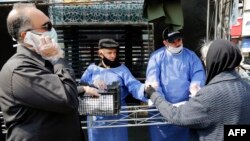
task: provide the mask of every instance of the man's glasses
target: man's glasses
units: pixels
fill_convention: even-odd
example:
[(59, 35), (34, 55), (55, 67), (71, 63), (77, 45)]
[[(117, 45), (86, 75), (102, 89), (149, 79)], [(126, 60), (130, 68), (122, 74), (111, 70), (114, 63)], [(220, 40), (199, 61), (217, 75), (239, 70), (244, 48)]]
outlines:
[(47, 31), (51, 31), (51, 30), (53, 26), (51, 22), (49, 22), (45, 23), (44, 25), (41, 25), (43, 26), (39, 28), (35, 28), (27, 30), (28, 31), (37, 30), (38, 29), (42, 29)]

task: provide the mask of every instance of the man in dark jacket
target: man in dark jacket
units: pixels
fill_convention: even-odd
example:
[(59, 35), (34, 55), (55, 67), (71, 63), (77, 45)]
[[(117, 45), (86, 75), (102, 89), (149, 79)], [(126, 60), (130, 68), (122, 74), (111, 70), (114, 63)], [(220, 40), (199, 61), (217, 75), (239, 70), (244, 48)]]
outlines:
[(81, 141), (81, 136), (80, 123), (77, 108), (78, 110), (77, 88), (72, 69), (63, 58), (63, 52), (56, 43), (57, 35), (49, 19), (44, 13), (39, 10), (32, 4), (19, 4), (14, 5), (8, 16), (7, 21), (8, 31), (11, 36), (18, 42), (17, 51), (6, 63), (1, 70), (0, 79), (0, 103), (7, 130), (7, 141)]
[(224, 141), (224, 125), (238, 125), (245, 124), (250, 125), (250, 119), (249, 117), (250, 113), (250, 85), (242, 79), (235, 69), (239, 66), (242, 58), (241, 53), (238, 47), (226, 40), (219, 39), (214, 41), (210, 46), (206, 58), (206, 67), (207, 73), (206, 86), (200, 89), (195, 96), (191, 98), (184, 104), (178, 107), (174, 106), (163, 97), (153, 88), (149, 86), (146, 90), (146, 97), (150, 98), (163, 116), (170, 122), (174, 124), (191, 128), (197, 133), (198, 137), (195, 139), (202, 141)]

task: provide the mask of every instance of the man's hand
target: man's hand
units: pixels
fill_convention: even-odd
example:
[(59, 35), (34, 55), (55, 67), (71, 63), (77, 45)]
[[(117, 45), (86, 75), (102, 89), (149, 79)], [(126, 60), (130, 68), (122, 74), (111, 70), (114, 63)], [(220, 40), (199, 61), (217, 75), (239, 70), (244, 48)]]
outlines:
[(63, 58), (64, 57), (64, 53), (63, 51), (57, 44), (54, 40), (47, 36), (43, 36), (43, 34), (40, 39), (40, 44), (37, 50), (38, 53), (46, 60), (52, 61), (56, 61), (60, 58)]
[(189, 96), (192, 97), (194, 97), (196, 94), (200, 89), (200, 85), (196, 84), (197, 83), (192, 83), (189, 88), (190, 94)]
[(146, 80), (145, 83), (145, 87), (148, 87), (150, 84), (153, 88), (157, 89), (159, 86), (158, 82), (154, 80), (149, 80), (151, 81)]
[(85, 86), (81, 86), (83, 87), (85, 91), (85, 95), (92, 96), (100, 97), (99, 96), (101, 95), (98, 93), (98, 89), (94, 88), (95, 87)]
[(106, 81), (100, 80), (94, 80), (93, 85), (98, 88), (99, 91), (103, 91), (107, 90), (107, 86), (105, 82)]
[(151, 95), (155, 92), (156, 92), (155, 88), (154, 88), (150, 85), (146, 87), (144, 95), (146, 98), (150, 99)]

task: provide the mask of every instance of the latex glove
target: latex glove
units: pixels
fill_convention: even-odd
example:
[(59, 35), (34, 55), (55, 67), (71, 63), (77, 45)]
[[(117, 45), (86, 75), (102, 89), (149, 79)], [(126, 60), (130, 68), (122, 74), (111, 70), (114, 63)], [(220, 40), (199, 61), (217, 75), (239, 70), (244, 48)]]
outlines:
[(155, 92), (156, 92), (155, 88), (154, 88), (150, 85), (147, 87), (146, 88), (144, 95), (146, 98), (150, 99), (151, 95)]
[(81, 86), (83, 87), (85, 91), (85, 95), (92, 96), (100, 97), (99, 96), (101, 95), (98, 93), (98, 89), (94, 88), (95, 87), (85, 86)]
[(42, 35), (40, 39), (40, 43), (38, 48), (36, 50), (38, 53), (39, 54), (46, 60), (52, 61), (52, 62), (56, 61), (60, 58), (63, 58), (64, 56), (64, 52), (58, 45), (54, 40), (47, 36)]
[(94, 80), (93, 85), (99, 89), (99, 91), (103, 91), (107, 90), (107, 86), (105, 82), (106, 81), (100, 80)]
[(145, 83), (145, 88), (146, 88), (151, 85), (153, 88), (157, 89), (159, 85), (157, 81), (148, 81), (148, 79)]
[(154, 105), (152, 101), (150, 99), (146, 102), (148, 102), (148, 106), (153, 106)]
[(200, 85), (196, 83), (191, 83), (189, 89), (190, 93), (190, 97), (194, 97), (196, 94), (200, 89)]
[(184, 101), (180, 102), (173, 104), (173, 106), (178, 107), (181, 105), (185, 104), (187, 101)]

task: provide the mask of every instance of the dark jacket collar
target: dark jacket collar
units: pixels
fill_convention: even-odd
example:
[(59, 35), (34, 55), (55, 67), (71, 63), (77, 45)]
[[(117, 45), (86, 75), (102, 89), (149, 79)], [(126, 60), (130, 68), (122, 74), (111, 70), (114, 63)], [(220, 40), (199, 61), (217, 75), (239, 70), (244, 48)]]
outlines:
[(216, 83), (223, 81), (232, 80), (240, 78), (240, 75), (234, 70), (232, 71), (225, 71), (220, 73), (213, 78), (208, 84), (208, 85)]
[(24, 46), (19, 44), (17, 47), (17, 53), (19, 54), (23, 54), (30, 57), (32, 59), (44, 66), (45, 66), (45, 60), (40, 56), (42, 55), (37, 54), (35, 51), (31, 50)]

